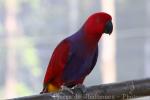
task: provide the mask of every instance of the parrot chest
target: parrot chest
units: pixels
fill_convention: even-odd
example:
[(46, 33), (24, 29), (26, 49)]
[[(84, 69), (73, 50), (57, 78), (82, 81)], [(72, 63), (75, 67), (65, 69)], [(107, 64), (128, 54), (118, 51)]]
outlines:
[(68, 61), (67, 65), (65, 66), (63, 78), (66, 81), (72, 81), (79, 80), (85, 78), (85, 77), (88, 73), (89, 72), (94, 68), (91, 67), (95, 67), (91, 64), (93, 64), (93, 60), (96, 52), (95, 48), (94, 50), (88, 50), (88, 48), (86, 48), (83, 46), (76, 49), (71, 50), (73, 51), (71, 55), (69, 60)]

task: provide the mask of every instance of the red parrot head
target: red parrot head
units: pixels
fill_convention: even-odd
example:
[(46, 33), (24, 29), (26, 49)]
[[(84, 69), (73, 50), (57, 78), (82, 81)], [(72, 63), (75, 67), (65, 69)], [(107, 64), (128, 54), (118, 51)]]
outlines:
[(91, 36), (92, 35), (100, 35), (100, 36), (104, 33), (111, 35), (109, 34), (111, 34), (113, 29), (112, 18), (109, 14), (102, 12), (98, 12), (100, 13), (96, 13), (92, 15), (91, 15), (85, 23), (84, 25), (84, 29), (85, 33)]

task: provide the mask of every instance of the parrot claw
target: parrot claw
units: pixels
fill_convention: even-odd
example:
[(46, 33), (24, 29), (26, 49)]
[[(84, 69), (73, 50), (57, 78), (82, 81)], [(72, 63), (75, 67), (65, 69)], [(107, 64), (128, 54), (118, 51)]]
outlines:
[(85, 85), (81, 84), (78, 84), (74, 86), (73, 89), (78, 88), (84, 93), (86, 93), (87, 89)]
[(63, 90), (70, 92), (68, 93), (74, 94), (73, 90), (70, 88), (66, 86), (62, 85), (61, 88), (62, 91), (65, 91)]

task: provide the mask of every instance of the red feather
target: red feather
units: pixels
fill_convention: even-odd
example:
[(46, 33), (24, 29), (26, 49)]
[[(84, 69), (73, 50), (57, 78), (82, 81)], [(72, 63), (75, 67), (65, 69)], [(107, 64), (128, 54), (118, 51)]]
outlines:
[(69, 42), (66, 41), (68, 40), (65, 40), (61, 42), (55, 49), (52, 56), (48, 66), (47, 71), (45, 75), (44, 83), (45, 85), (49, 83), (55, 84), (55, 86), (58, 86), (62, 84), (62, 82), (61, 77), (60, 79), (62, 73), (64, 69), (64, 67), (68, 59), (69, 55), (69, 48), (70, 50)]

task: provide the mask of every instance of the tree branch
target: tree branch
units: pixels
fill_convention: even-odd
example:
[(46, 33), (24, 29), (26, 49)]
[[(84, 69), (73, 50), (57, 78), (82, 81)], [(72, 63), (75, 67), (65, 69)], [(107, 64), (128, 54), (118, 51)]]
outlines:
[(146, 96), (150, 96), (150, 78), (146, 78), (148, 79), (136, 80), (129, 81), (118, 83), (108, 84), (104, 84), (96, 86), (93, 86), (86, 88), (86, 91), (83, 91), (83, 89), (79, 87), (72, 89), (73, 93), (73, 94), (65, 90), (60, 91), (55, 93), (48, 93), (42, 94), (31, 96), (29, 96), (17, 98), (11, 99), (14, 100), (47, 100), (91, 100), (95, 99), (100, 100), (124, 100), (132, 98), (137, 98)]

